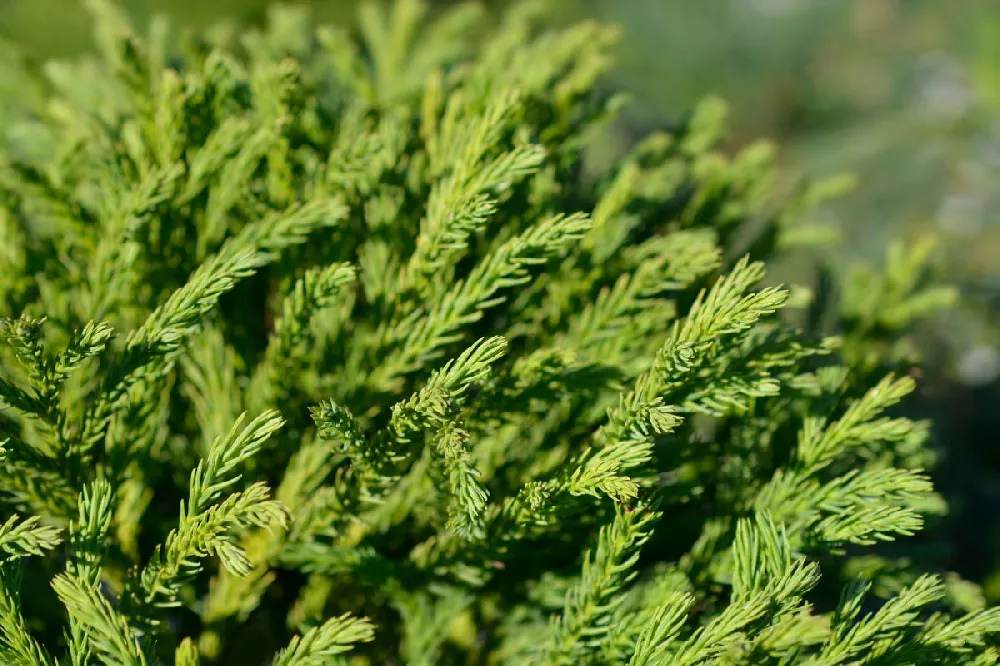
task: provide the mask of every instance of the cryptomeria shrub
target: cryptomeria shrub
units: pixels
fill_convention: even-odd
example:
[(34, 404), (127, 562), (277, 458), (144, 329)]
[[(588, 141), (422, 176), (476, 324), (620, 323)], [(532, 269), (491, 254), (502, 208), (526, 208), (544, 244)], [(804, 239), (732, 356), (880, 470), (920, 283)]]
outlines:
[(3, 100), (4, 146), (0, 176), (3, 437), (0, 626), (3, 663), (38, 666), (102, 664), (774, 664), (993, 664), (1000, 617), (968, 582), (922, 572), (912, 536), (943, 506), (923, 471), (932, 463), (928, 424), (892, 413), (914, 388), (905, 333), (918, 317), (951, 301), (952, 292), (924, 280), (930, 245), (892, 246), (883, 271), (861, 270), (829, 289), (786, 289), (766, 281), (763, 260), (795, 252), (830, 235), (808, 213), (843, 183), (814, 183), (778, 198), (770, 148), (760, 143), (727, 158), (715, 148), (724, 116), (719, 102), (707, 101), (673, 132), (650, 135), (614, 166), (593, 177), (580, 167), (588, 144), (621, 104), (596, 92), (616, 31), (590, 22), (559, 31), (538, 30), (529, 4), (493, 25), (472, 5), (430, 19), (414, 0), (361, 10), (358, 33), (313, 25), (298, 11), (275, 12), (264, 32), (187, 35), (174, 57), (162, 23), (140, 38), (104, 0), (93, 0), (100, 58), (35, 67), (11, 58), (2, 74), (19, 93)]

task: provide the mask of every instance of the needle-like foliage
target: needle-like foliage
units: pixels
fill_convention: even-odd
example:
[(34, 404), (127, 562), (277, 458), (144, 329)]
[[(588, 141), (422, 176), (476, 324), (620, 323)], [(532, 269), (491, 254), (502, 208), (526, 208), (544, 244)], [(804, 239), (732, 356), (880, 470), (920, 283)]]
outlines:
[(930, 424), (906, 416), (917, 385), (909, 330), (920, 318), (951, 303), (955, 293), (929, 279), (932, 244), (892, 245), (883, 266), (783, 287), (768, 266), (790, 254), (825, 267), (832, 230), (814, 222), (816, 207), (843, 188), (843, 178), (778, 189), (773, 148), (760, 142), (729, 156), (719, 149), (726, 107), (714, 98), (604, 167), (589, 166), (590, 147), (623, 104), (602, 83), (619, 32), (596, 22), (545, 29), (541, 3), (521, 3), (498, 18), (473, 4), (438, 12), (418, 0), (363, 5), (355, 29), (315, 25), (303, 10), (276, 7), (263, 30), (172, 34), (163, 21), (138, 31), (111, 0), (89, 0), (99, 49), (93, 57), (11, 72), (11, 80), (35, 82), (4, 110), (0, 142), (0, 662), (19, 666), (424, 664), (467, 665), (900, 666), (997, 663), (1000, 616), (975, 590), (927, 556), (893, 557), (946, 509), (934, 490)]

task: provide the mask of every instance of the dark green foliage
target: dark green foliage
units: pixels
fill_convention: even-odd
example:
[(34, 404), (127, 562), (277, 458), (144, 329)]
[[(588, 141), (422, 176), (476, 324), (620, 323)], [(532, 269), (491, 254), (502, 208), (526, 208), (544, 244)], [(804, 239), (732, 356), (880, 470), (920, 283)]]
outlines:
[(0, 162), (2, 277), (4, 492), (0, 642), (7, 662), (22, 664), (550, 664), (993, 664), (1000, 619), (969, 584), (894, 557), (878, 545), (912, 536), (943, 507), (924, 471), (932, 462), (928, 424), (895, 413), (914, 388), (906, 331), (917, 318), (952, 301), (953, 292), (925, 280), (930, 246), (892, 248), (884, 269), (845, 283), (834, 303), (825, 292), (767, 284), (764, 262), (827, 242), (830, 231), (811, 223), (808, 212), (845, 183), (829, 180), (777, 197), (771, 148), (758, 143), (729, 158), (715, 149), (726, 109), (709, 99), (674, 133), (650, 136), (608, 172), (592, 175), (581, 167), (586, 145), (621, 103), (595, 91), (617, 32), (591, 22), (553, 33), (535, 28), (532, 5), (521, 5), (490, 31), (479, 9), (467, 5), (431, 21), (415, 0), (401, 0), (390, 12), (366, 4), (357, 37), (287, 9), (274, 14), (267, 32), (190, 37), (180, 57), (167, 56), (162, 25), (141, 39), (104, 0), (91, 0), (102, 51), (99, 60), (52, 66), (15, 113)]

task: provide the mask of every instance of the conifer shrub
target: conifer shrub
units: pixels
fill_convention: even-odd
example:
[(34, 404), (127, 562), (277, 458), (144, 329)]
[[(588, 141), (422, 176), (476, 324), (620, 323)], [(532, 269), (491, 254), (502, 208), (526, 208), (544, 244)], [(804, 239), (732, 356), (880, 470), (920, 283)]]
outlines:
[(725, 109), (708, 99), (672, 131), (648, 136), (618, 162), (594, 174), (582, 167), (588, 147), (622, 104), (597, 84), (610, 65), (615, 29), (589, 22), (558, 30), (540, 27), (532, 4), (517, 6), (496, 26), (473, 4), (432, 16), (414, 0), (361, 9), (357, 31), (313, 24), (291, 8), (273, 12), (265, 31), (188, 33), (175, 48), (162, 22), (142, 37), (107, 0), (91, 0), (100, 57), (36, 66), (10, 57), (0, 173), (0, 306), (4, 521), (0, 530), (0, 650), (5, 665), (369, 664), (887, 665), (996, 663), (1000, 611), (986, 607), (976, 586), (925, 564), (918, 532), (945, 508), (927, 475), (935, 456), (928, 423), (900, 415), (916, 383), (908, 331), (920, 317), (953, 301), (952, 289), (927, 280), (931, 245), (892, 245), (883, 266), (787, 289), (765, 275), (765, 263), (794, 256), (818, 266), (831, 233), (809, 213), (845, 185), (841, 178), (777, 192), (773, 151), (761, 142), (728, 156), (717, 148)]

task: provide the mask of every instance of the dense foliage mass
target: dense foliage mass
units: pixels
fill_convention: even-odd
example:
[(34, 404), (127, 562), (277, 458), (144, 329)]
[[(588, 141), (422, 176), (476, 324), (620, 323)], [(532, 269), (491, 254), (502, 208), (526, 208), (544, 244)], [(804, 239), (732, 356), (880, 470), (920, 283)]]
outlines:
[(831, 237), (809, 212), (845, 182), (812, 183), (778, 196), (771, 148), (758, 143), (729, 158), (715, 149), (725, 114), (720, 102), (707, 100), (676, 131), (649, 136), (609, 171), (593, 174), (582, 168), (586, 147), (622, 100), (597, 92), (617, 33), (593, 22), (554, 32), (536, 28), (531, 4), (520, 6), (495, 27), (471, 4), (430, 20), (416, 0), (401, 0), (388, 12), (366, 4), (357, 36), (290, 10), (275, 12), (266, 32), (188, 34), (175, 54), (163, 23), (142, 39), (106, 0), (94, 0), (100, 58), (3, 72), (22, 94), (5, 100), (0, 192), (3, 435), (0, 633), (4, 664), (110, 664), (747, 664), (995, 664), (1000, 617), (973, 585), (883, 548), (896, 539), (912, 544), (926, 517), (945, 510), (923, 470), (933, 463), (928, 424), (892, 413), (915, 387), (906, 331), (917, 318), (952, 301), (952, 290), (926, 282), (930, 244), (891, 247), (884, 267), (789, 290), (766, 281), (763, 260), (808, 252)]

